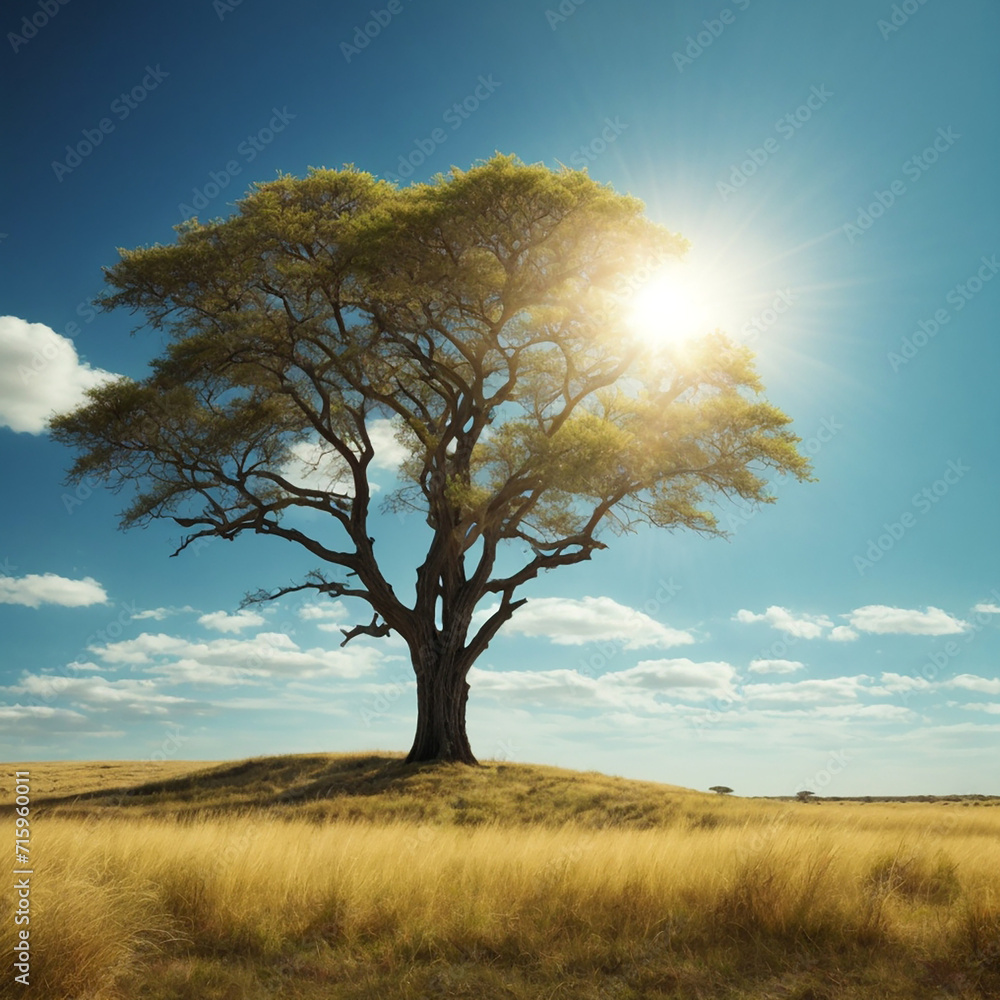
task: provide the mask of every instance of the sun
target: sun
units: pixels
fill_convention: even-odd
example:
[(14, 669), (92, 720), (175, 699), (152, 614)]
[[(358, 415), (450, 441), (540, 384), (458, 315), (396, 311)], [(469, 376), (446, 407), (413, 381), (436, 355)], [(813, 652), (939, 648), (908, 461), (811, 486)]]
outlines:
[(710, 291), (704, 279), (694, 267), (684, 261), (660, 267), (636, 288), (627, 307), (627, 324), (638, 337), (655, 344), (677, 344), (714, 329), (718, 324), (714, 319)]

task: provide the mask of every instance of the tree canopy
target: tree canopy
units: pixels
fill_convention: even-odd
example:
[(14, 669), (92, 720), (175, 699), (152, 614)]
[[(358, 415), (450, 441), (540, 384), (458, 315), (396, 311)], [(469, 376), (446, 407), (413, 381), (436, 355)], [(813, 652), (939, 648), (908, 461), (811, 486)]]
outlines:
[[(410, 758), (475, 761), (464, 728), (468, 669), (525, 599), (515, 593), (542, 571), (590, 559), (612, 533), (644, 526), (722, 534), (711, 506), (721, 498), (768, 503), (767, 473), (810, 476), (786, 415), (764, 400), (750, 351), (717, 332), (679, 348), (637, 337), (625, 318), (631, 277), (685, 251), (686, 241), (646, 218), (643, 205), (578, 171), (550, 169), (501, 155), (402, 189), (353, 168), (312, 170), (303, 180), (287, 176), (253, 187), (231, 218), (183, 224), (174, 243), (120, 251), (121, 260), (109, 269), (102, 309), (129, 308), (172, 339), (144, 380), (119, 379), (91, 390), (85, 405), (52, 421), (53, 436), (78, 450), (70, 479), (100, 478), (116, 489), (135, 489), (123, 527), (169, 518), (185, 531), (175, 555), (199, 538), (259, 533), (297, 544), (318, 566), (299, 582), (247, 595), (260, 601), (303, 589), (361, 600), (372, 613), (344, 636), (400, 634), (410, 649), (417, 682), (418, 727)], [(407, 454), (387, 506), (420, 512), (427, 524), (426, 551), (411, 594), (396, 593), (375, 558), (370, 470), (380, 438), (372, 432), (377, 420), (388, 424)], [(292, 460), (308, 445), (325, 480), (291, 475)], [(339, 531), (310, 528), (301, 511), (319, 512)], [(473, 624), (474, 611), (488, 605), (492, 613)]]

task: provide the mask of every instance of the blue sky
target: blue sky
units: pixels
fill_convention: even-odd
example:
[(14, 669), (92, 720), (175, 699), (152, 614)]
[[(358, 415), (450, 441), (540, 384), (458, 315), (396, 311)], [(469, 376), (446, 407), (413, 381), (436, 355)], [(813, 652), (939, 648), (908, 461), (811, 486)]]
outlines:
[[(830, 794), (996, 792), (995, 752), (1000, 732), (1000, 465), (997, 461), (1000, 283), (996, 116), (1000, 77), (994, 51), (1000, 12), (985, 0), (765, 4), (759, 0), (682, 4), (585, 2), (268, 4), (261, 0), (98, 5), (48, 0), (7, 5), (0, 68), (7, 93), (0, 248), (0, 440), (6, 488), (0, 491), (0, 622), (5, 648), (0, 676), (0, 756), (9, 760), (173, 757), (219, 759), (283, 752), (409, 748), (416, 706), (405, 649), (395, 639), (337, 644), (358, 609), (294, 599), (239, 614), (243, 593), (296, 579), (313, 566), (275, 540), (214, 541), (171, 560), (179, 530), (165, 523), (125, 534), (115, 529), (123, 498), (62, 485), (71, 455), (46, 437), (43, 421), (109, 372), (140, 378), (164, 342), (127, 315), (97, 315), (88, 305), (119, 248), (166, 241), (186, 215), (223, 216), (252, 182), (347, 163), (406, 184), (504, 151), (530, 162), (579, 167), (646, 202), (649, 215), (692, 241), (691, 266), (707, 285), (718, 322), (755, 349), (769, 398), (793, 417), (819, 482), (774, 482), (775, 504), (756, 512), (720, 507), (728, 541), (648, 531), (616, 541), (591, 562), (545, 576), (473, 671), (468, 731), (477, 755), (556, 764), (698, 787), (724, 782), (743, 794), (789, 794), (802, 787)], [(422, 538), (420, 518), (385, 515), (377, 536), (396, 580), (410, 581)], [(378, 485), (391, 489), (394, 459), (389, 435)]]

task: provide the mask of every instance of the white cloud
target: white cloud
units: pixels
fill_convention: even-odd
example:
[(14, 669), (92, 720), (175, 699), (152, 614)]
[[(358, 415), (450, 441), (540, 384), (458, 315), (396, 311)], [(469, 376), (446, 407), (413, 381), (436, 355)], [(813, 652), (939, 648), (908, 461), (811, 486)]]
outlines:
[(859, 634), (851, 628), (847, 626), (835, 626), (827, 638), (831, 641), (841, 642), (848, 641), (853, 641), (859, 638)]
[(0, 426), (6, 426), (15, 431), (39, 434), (46, 430), (48, 418), (54, 413), (72, 410), (83, 401), (85, 391), (118, 376), (80, 361), (72, 341), (40, 323), (30, 323), (17, 317), (0, 315)]
[(967, 703), (959, 706), (962, 710), (977, 711), (982, 711), (991, 714), (1000, 714), (1000, 703)]
[(780, 631), (798, 638), (811, 639), (820, 638), (825, 628), (833, 627), (833, 623), (827, 616), (803, 614), (795, 617), (789, 610), (779, 606), (769, 606), (763, 614), (757, 614), (745, 609), (739, 610), (733, 620), (744, 623), (765, 622)]
[(349, 616), (345, 605), (339, 599), (322, 603), (310, 603), (302, 606), (298, 611), (298, 616), (304, 621), (327, 620), (332, 620), (336, 622), (345, 622)]
[(734, 693), (733, 682), (737, 677), (737, 672), (730, 664), (723, 662), (694, 662), (687, 658), (640, 661), (636, 666), (619, 672), (602, 675), (601, 680), (608, 683), (654, 691), (674, 690), (680, 688), (691, 688), (732, 697)]
[(940, 635), (960, 633), (968, 627), (967, 623), (951, 616), (939, 608), (928, 606), (925, 611), (914, 609), (905, 609), (881, 605), (869, 605), (853, 610), (848, 617), (853, 627), (861, 631), (880, 634)]
[(140, 611), (131, 615), (131, 620), (150, 620), (162, 621), (167, 618), (177, 614), (194, 612), (196, 610), (188, 605), (180, 608), (168, 607), (162, 607)]
[(918, 691), (925, 692), (933, 690), (938, 686), (919, 676), (902, 675), (891, 672), (882, 672), (881, 677), (881, 692), (873, 689), (873, 693), (880, 693), (893, 694)]
[(353, 478), (342, 458), (329, 443), (316, 440), (297, 442), (290, 447), (290, 458), (278, 471), (283, 478), (294, 485), (305, 488), (340, 493), (350, 496), (354, 494)]
[(961, 674), (947, 682), (947, 686), (974, 691), (979, 693), (995, 695), (1000, 694), (1000, 678), (988, 678), (967, 674)]
[(904, 706), (878, 703), (865, 705), (857, 703), (849, 703), (840, 705), (815, 707), (810, 711), (810, 716), (831, 719), (864, 719), (876, 721), (896, 721), (911, 720), (916, 714)]
[(401, 463), (410, 455), (410, 450), (396, 439), (397, 427), (396, 422), (385, 418), (377, 418), (368, 423), (368, 432), (375, 452), (372, 462), (374, 467), (389, 471), (396, 471)]
[(569, 708), (623, 709), (659, 714), (673, 710), (672, 702), (658, 700), (657, 696), (669, 693), (684, 700), (700, 700), (713, 695), (734, 699), (735, 669), (727, 663), (717, 662), (697, 663), (685, 658), (643, 661), (631, 668), (594, 677), (583, 674), (573, 668), (536, 671), (498, 671), (473, 667), (468, 677), (475, 693), (501, 696), (516, 695), (554, 706)]
[(859, 676), (772, 683), (750, 684), (744, 686), (743, 693), (745, 700), (755, 707), (778, 706), (792, 704), (835, 704), (855, 701), (861, 693), (868, 691), (870, 678), (864, 675)]
[[(352, 497), (354, 488), (353, 478), (344, 460), (330, 443), (314, 437), (297, 443), (290, 448), (291, 458), (279, 470), (281, 475), (290, 482), (298, 486), (342, 493)], [(375, 451), (369, 468), (396, 472), (403, 460), (409, 456), (409, 450), (396, 440), (396, 423), (386, 418), (377, 418), (368, 422), (368, 434)], [(370, 483), (372, 490), (377, 491), (381, 488), (375, 483)]]
[(804, 668), (804, 663), (797, 661), (792, 661), (784, 659), (755, 659), (750, 663), (749, 671), (753, 673), (764, 673), (787, 674), (795, 672)]
[(994, 614), (1000, 614), (1000, 605), (992, 603), (979, 603), (974, 606), (972, 610), (977, 613)]
[(79, 713), (72, 710), (45, 706), (12, 704), (14, 705), (0, 705), (0, 718), (7, 721), (16, 722), (28, 719), (50, 719), (54, 718), (71, 719), (80, 719), (85, 718)]
[(65, 607), (80, 607), (108, 603), (108, 597), (102, 586), (91, 577), (74, 580), (50, 573), (40, 575), (32, 574), (21, 577), (0, 577), (0, 604), (14, 604), (36, 608), (43, 604), (53, 604)]
[(183, 698), (162, 693), (157, 688), (158, 681), (148, 679), (123, 679), (110, 681), (98, 675), (83, 677), (70, 677), (42, 674), (26, 674), (11, 690), (44, 697), (51, 697), (54, 692), (78, 707), (127, 710), (140, 715), (166, 714), (169, 708), (185, 704), (194, 704)]
[(389, 657), (370, 646), (352, 646), (331, 650), (320, 648), (302, 649), (286, 634), (278, 632), (263, 632), (252, 638), (223, 638), (196, 642), (164, 634), (144, 633), (132, 639), (89, 647), (104, 664), (138, 666), (179, 683), (227, 684), (241, 681), (250, 683), (274, 677), (330, 677), (353, 678), (369, 673)]
[[(687, 645), (696, 641), (689, 632), (668, 627), (641, 612), (620, 604), (609, 597), (588, 597), (579, 600), (566, 598), (533, 598), (516, 612), (504, 629), (507, 634), (519, 634), (531, 637), (544, 637), (558, 645), (580, 645), (600, 641), (622, 641), (625, 649)], [(496, 605), (476, 613), (475, 620), (482, 622), (497, 609)]]
[(217, 631), (227, 633), (237, 633), (247, 628), (263, 625), (265, 621), (264, 617), (258, 613), (246, 610), (239, 610), (231, 615), (221, 610), (201, 615), (198, 620), (198, 624)]

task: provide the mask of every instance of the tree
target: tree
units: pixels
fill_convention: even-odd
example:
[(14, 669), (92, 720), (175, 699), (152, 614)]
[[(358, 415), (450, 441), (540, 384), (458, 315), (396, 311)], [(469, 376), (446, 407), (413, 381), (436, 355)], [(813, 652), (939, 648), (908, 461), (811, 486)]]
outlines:
[(815, 793), (811, 791), (807, 790), (801, 790), (796, 793), (797, 799), (802, 802), (808, 802), (814, 797)]
[[(717, 332), (682, 352), (636, 337), (625, 319), (627, 296), (641, 270), (685, 251), (686, 241), (644, 218), (642, 204), (572, 170), (554, 171), (499, 155), (481, 164), (402, 189), (354, 169), (319, 170), (254, 186), (230, 219), (182, 224), (175, 243), (121, 251), (99, 303), (104, 310), (127, 307), (173, 339), (145, 380), (119, 379), (92, 390), (80, 409), (53, 419), (53, 437), (79, 450), (69, 481), (99, 478), (113, 488), (136, 487), (121, 527), (169, 518), (186, 531), (174, 556), (200, 538), (258, 533), (298, 545), (322, 566), (295, 583), (246, 595), (246, 604), (304, 590), (366, 602), (372, 618), (344, 631), (345, 639), (398, 633), (408, 645), (417, 686), (417, 730), (408, 759), (475, 762), (465, 726), (469, 668), (526, 599), (514, 594), (544, 570), (581, 563), (606, 546), (601, 530), (633, 531), (640, 525), (724, 535), (708, 503), (719, 496), (768, 503), (767, 470), (807, 480), (810, 470), (783, 413), (763, 400), (751, 353)], [(375, 556), (368, 471), (387, 420), (407, 452), (389, 509), (421, 511), (427, 523), (426, 549), (411, 596), (396, 593)], [(309, 446), (326, 481), (298, 480), (288, 472), (290, 458)], [(322, 513), (326, 524), (295, 516)]]
[(721, 795), (729, 794), (733, 792), (733, 789), (727, 786), (716, 785), (718, 786), (711, 786), (709, 790)]

